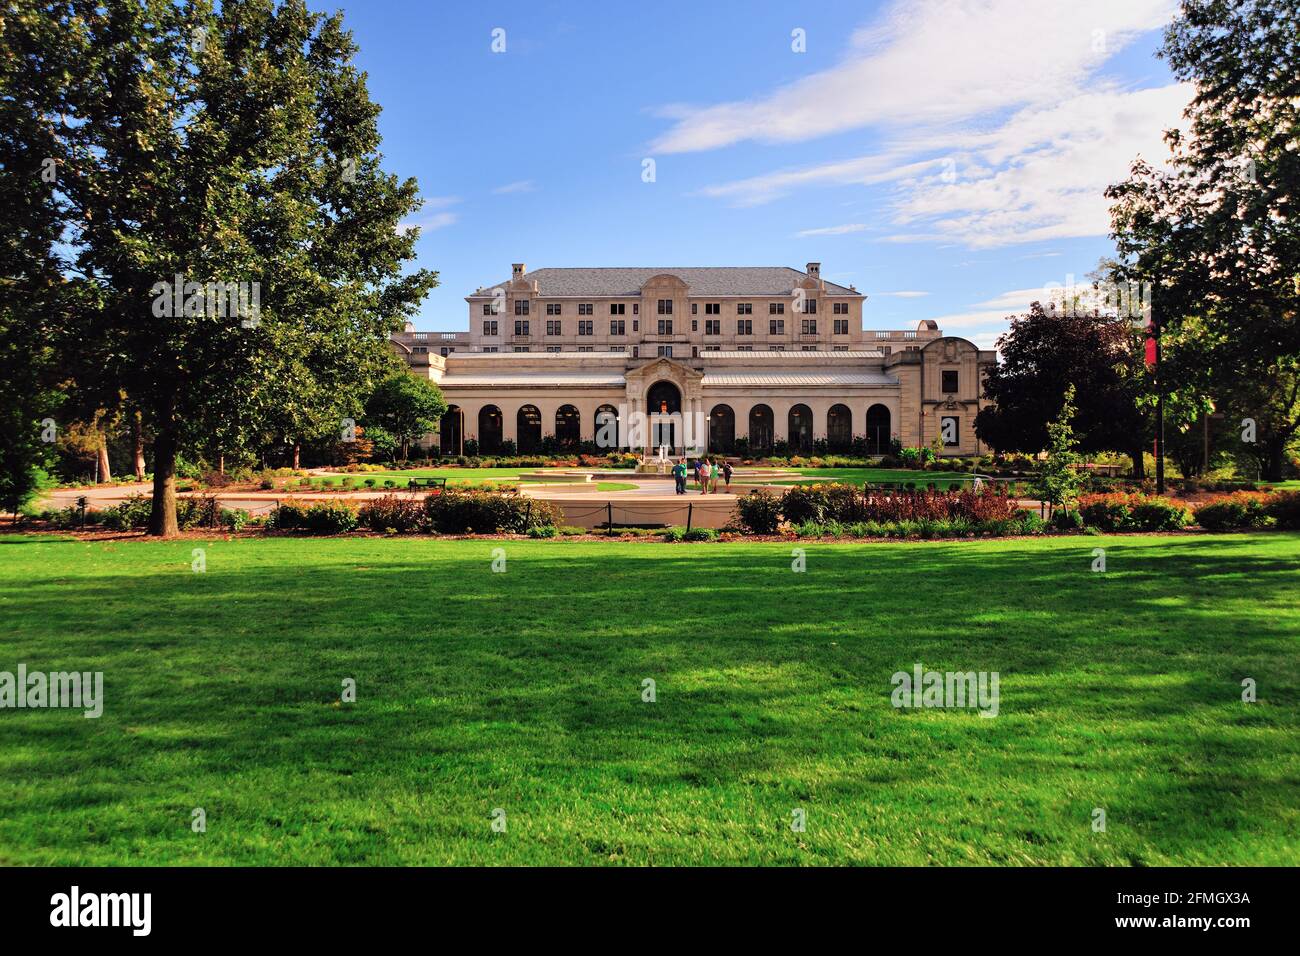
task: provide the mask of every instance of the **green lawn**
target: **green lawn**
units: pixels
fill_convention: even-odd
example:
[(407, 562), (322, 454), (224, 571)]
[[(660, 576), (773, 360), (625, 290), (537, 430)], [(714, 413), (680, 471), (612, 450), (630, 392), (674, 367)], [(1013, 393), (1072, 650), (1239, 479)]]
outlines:
[[(915, 482), (922, 486), (931, 481), (944, 488), (949, 484), (969, 477), (969, 473), (958, 472), (873, 468), (822, 468), (800, 467), (791, 469), (806, 477), (802, 479), (788, 479), (762, 483), (786, 485), (831, 481), (859, 485), (869, 482)], [(962, 482), (963, 486), (968, 486), (970, 482)]]
[[(805, 543), (807, 573), (791, 573), (791, 544), (702, 544), (286, 538), (159, 542), (0, 541), (0, 610), (6, 626), (0, 670), (103, 670), (106, 704), (98, 721), (67, 710), (0, 710), (0, 864), (752, 864), (1300, 864), (1300, 535), (1169, 537), (1089, 537), (957, 543), (839, 544)], [(1000, 714), (891, 708), (891, 675), (918, 662), (938, 670), (990, 670), (1001, 674)], [(1241, 703), (1241, 680), (1257, 679), (1259, 703)], [(343, 678), (357, 680), (357, 703), (338, 703)], [(190, 832), (193, 808), (207, 811), (207, 833)], [(1106, 548), (1107, 573), (1090, 572), (1095, 547)], [(193, 547), (206, 548), (206, 573), (191, 572)], [(505, 547), (507, 573), (490, 572), (495, 547)], [(508, 832), (491, 831), (492, 809), (505, 809)], [(657, 682), (657, 703), (641, 701), (644, 679)], [(794, 808), (806, 811), (806, 833), (789, 828)], [(1107, 811), (1106, 833), (1091, 830), (1096, 807)]]
[(403, 487), (411, 477), (443, 477), (448, 479), (450, 484), (489, 484), (501, 482), (517, 483), (521, 475), (554, 471), (556, 480), (562, 480), (561, 472), (575, 470), (570, 468), (558, 469), (507, 467), (477, 468), (457, 467), (425, 468), (319, 476), (315, 476), (324, 484), (335, 487), (344, 477), (352, 477), (354, 486), (364, 487), (364, 480), (374, 478), (377, 486), (382, 488), (384, 480), (394, 480)]

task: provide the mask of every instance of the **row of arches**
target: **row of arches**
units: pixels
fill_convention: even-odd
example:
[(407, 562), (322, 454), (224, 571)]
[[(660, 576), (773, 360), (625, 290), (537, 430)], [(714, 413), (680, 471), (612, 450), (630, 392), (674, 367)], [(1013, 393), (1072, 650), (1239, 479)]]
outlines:
[[(736, 414), (729, 404), (717, 404), (708, 415), (708, 449), (709, 453), (728, 454), (735, 449), (737, 435)], [(775, 417), (770, 406), (760, 403), (751, 407), (748, 413), (747, 438), (751, 453), (770, 451), (775, 445)], [(533, 454), (540, 448), (544, 432), (542, 414), (534, 404), (524, 404), (516, 413), (516, 443), (519, 454)], [(787, 417), (786, 440), (793, 451), (812, 452), (815, 422), (812, 410), (803, 403), (790, 407)], [(499, 406), (488, 404), (479, 409), (477, 434), (480, 451), (484, 455), (498, 454), (502, 448), (504, 416)], [(888, 450), (891, 431), (891, 414), (886, 405), (874, 404), (867, 409), (864, 423), (868, 454), (883, 454)], [(849, 449), (855, 433), (852, 409), (842, 403), (831, 406), (826, 417), (826, 440), (832, 450)], [(577, 406), (566, 404), (556, 409), (551, 432), (562, 447), (577, 447), (582, 440), (582, 418)], [(452, 405), (443, 417), (439, 434), (442, 454), (458, 454), (462, 445), (463, 416), (460, 407)], [(593, 436), (601, 429), (612, 428), (611, 435), (617, 435), (618, 411), (613, 405), (603, 404), (595, 410)]]

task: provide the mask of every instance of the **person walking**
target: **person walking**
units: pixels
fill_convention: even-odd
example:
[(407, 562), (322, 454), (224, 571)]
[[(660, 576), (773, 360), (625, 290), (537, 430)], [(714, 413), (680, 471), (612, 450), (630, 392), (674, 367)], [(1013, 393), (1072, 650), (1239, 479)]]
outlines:
[(725, 492), (730, 493), (730, 485), (733, 473), (733, 468), (730, 461), (724, 461), (722, 468), (722, 472), (725, 484)]
[(710, 493), (717, 494), (717, 485), (720, 474), (720, 468), (716, 459), (711, 463), (710, 482)]
[(686, 491), (686, 481), (687, 471), (686, 460), (684, 457), (674, 465), (672, 472), (675, 482), (675, 493), (682, 496)]
[(709, 460), (706, 458), (702, 458), (700, 468), (700, 478), (701, 494), (707, 494), (710, 472)]

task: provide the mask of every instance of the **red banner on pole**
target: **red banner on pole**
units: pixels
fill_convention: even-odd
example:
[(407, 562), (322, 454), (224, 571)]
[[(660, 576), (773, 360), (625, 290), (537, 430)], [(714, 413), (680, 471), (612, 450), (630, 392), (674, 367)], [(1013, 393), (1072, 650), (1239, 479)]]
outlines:
[(1152, 369), (1156, 364), (1156, 339), (1154, 323), (1150, 321), (1146, 327), (1145, 348), (1145, 364), (1148, 369)]

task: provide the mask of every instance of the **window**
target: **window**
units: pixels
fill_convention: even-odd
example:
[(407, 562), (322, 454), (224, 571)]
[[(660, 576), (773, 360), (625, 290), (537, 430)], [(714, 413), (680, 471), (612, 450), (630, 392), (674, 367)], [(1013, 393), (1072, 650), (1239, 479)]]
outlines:
[(780, 302), (771, 302), (769, 305), (769, 315), (784, 315), (784, 303)]
[(737, 320), (737, 335), (748, 336), (753, 334), (752, 329), (752, 320), (747, 319)]
[(784, 319), (775, 319), (773, 320), (769, 320), (769, 335), (784, 335)]
[(558, 336), (562, 334), (562, 322), (559, 320), (548, 320), (546, 323), (546, 334), (549, 336)]
[(513, 346), (513, 352), (518, 353), (526, 353), (530, 351), (529, 346)]
[(545, 350), (549, 353), (558, 353), (562, 351), (562, 347), (558, 345), (548, 345)]
[(618, 320), (611, 320), (609, 334), (612, 336), (620, 336), (625, 335), (625, 320), (620, 319)]
[(706, 352), (715, 352), (720, 351), (720, 346), (716, 345), (706, 345), (703, 350)]
[(617, 352), (621, 353), (626, 351), (626, 347), (622, 345), (613, 345), (615, 346), (610, 346), (608, 350), (612, 352)]
[(735, 347), (737, 351), (753, 351), (753, 345), (739, 345)]
[(609, 307), (609, 315), (625, 315), (625, 303), (611, 303)]
[(817, 346), (813, 345), (805, 345), (801, 346), (801, 350), (808, 352), (817, 351)]
[(546, 314), (549, 316), (558, 316), (562, 314), (562, 307), (560, 303), (546, 303)]
[(720, 303), (705, 303), (705, 315), (720, 315)]
[(591, 346), (581, 346), (576, 350), (579, 352), (593, 352), (594, 348)]
[(481, 350), (486, 353), (497, 353), (500, 349), (496, 346), (486, 346)]
[(529, 329), (529, 320), (516, 320), (514, 323), (514, 334), (517, 336), (526, 336), (530, 334)]
[(817, 334), (817, 319), (801, 319), (801, 334)]
[(414, 354), (428, 354), (428, 346), (414, 346), (412, 350)]
[(657, 303), (657, 310), (659, 315), (669, 315), (673, 314), (673, 303), (671, 299), (659, 299)]
[(693, 315), (698, 314), (698, 303), (691, 303), (691, 314)]
[(959, 391), (958, 384), (958, 370), (943, 370), (941, 373), (941, 391), (944, 393), (956, 393)]
[(818, 310), (817, 307), (817, 299), (809, 297), (804, 300), (804, 310), (805, 314), (816, 314)]
[(774, 351), (785, 351), (784, 345), (778, 344), (770, 346), (770, 349)]
[(849, 314), (849, 308), (848, 303), (841, 302), (833, 303), (833, 314), (840, 314), (845, 315)]
[(633, 303), (633, 315), (639, 315), (639, 303)]
[(721, 335), (720, 324), (721, 326), (720, 319), (706, 319), (705, 324), (705, 335)]
[(485, 320), (483, 323), (483, 336), (494, 336), (498, 335), (498, 322), (495, 320)]
[(523, 315), (529, 315), (529, 300), (516, 300), (514, 304), (514, 314), (518, 316)]
[(959, 444), (959, 419), (954, 416), (945, 416), (940, 418), (940, 436), (944, 446), (955, 446)]
[(737, 315), (752, 315), (752, 303), (744, 302), (737, 304)]
[(633, 346), (632, 354), (633, 358), (639, 357), (639, 346)]
[(580, 320), (578, 324), (578, 335), (583, 336), (590, 336), (594, 334), (593, 329), (594, 322), (588, 318), (587, 320)]
[(691, 325), (691, 331), (694, 332), (698, 331), (698, 323), (696, 320), (692, 320)]
[(884, 346), (881, 353), (885, 356), (889, 356), (893, 349), (889, 346)]
[(495, 315), (499, 313), (495, 303), (484, 303), (482, 307), (482, 315)]
[(661, 357), (673, 357), (673, 350), (672, 346), (664, 346), (662, 345), (657, 347), (657, 355)]
[(455, 350), (447, 347), (442, 347), (440, 350), (440, 355), (444, 357), (448, 356), (450, 352)]
[(662, 335), (673, 334), (673, 321), (670, 319), (660, 319), (658, 322), (658, 334)]
[(635, 332), (639, 331), (639, 321), (634, 319), (633, 324), (633, 331)]
[(849, 331), (847, 319), (834, 319), (833, 324), (833, 333), (837, 335), (847, 335)]
[(848, 351), (849, 347), (846, 345), (833, 345), (833, 351)]
[(585, 315), (589, 316), (594, 314), (593, 309), (593, 303), (579, 303), (578, 308), (578, 313), (580, 316)]

